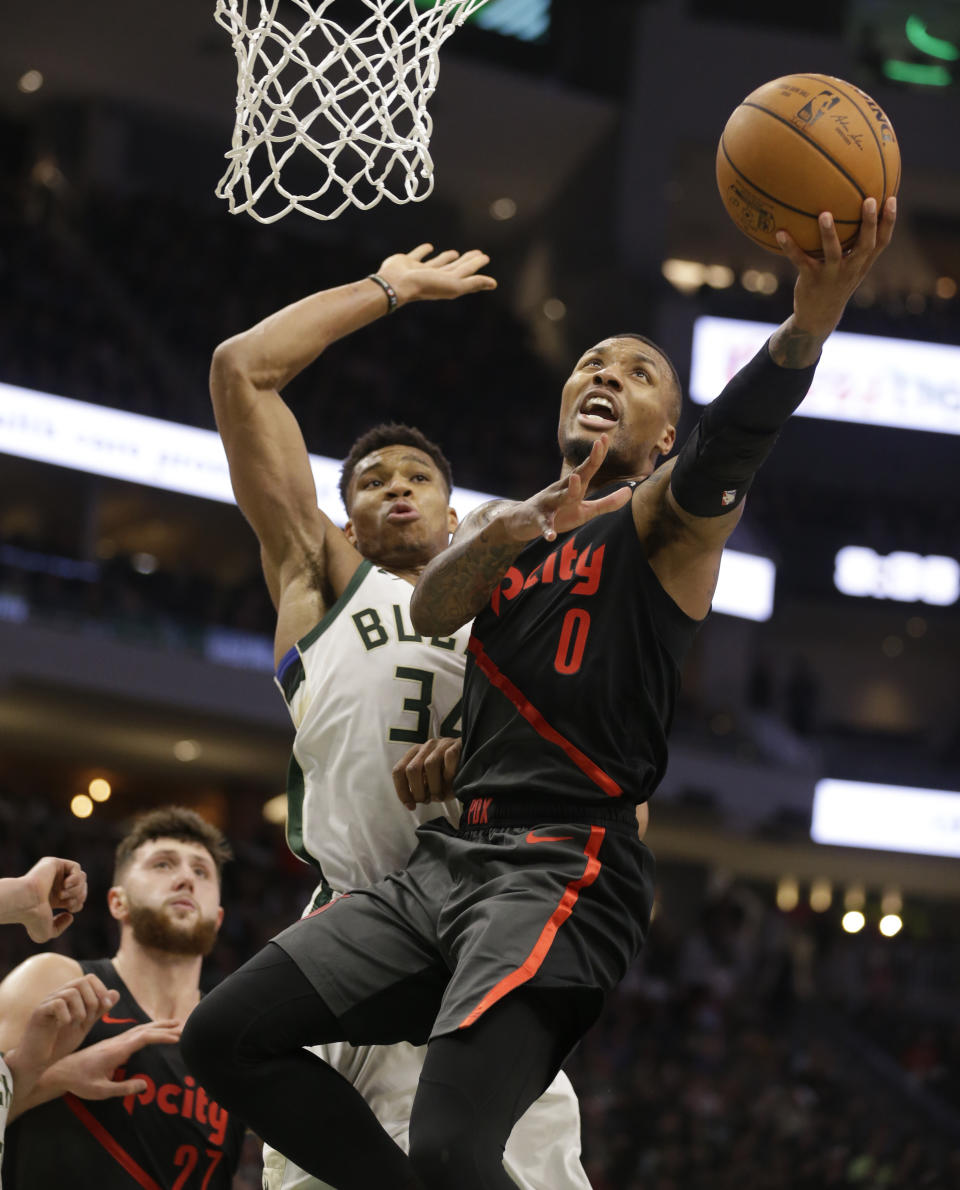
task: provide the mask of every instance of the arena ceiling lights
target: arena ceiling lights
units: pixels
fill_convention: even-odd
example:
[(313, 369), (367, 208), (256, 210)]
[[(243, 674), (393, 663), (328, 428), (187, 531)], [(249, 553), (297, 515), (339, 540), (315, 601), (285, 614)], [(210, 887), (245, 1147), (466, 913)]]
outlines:
[[(797, 411), (798, 416), (960, 435), (960, 346), (834, 331), (827, 341), (810, 391)], [(733, 374), (757, 352), (777, 326), (768, 323), (704, 316), (694, 322), (690, 392), (693, 402), (705, 405), (719, 393)]]
[[(0, 383), (0, 453), (217, 501), (235, 503), (220, 437), (214, 432)], [(767, 620), (772, 616), (776, 570), (771, 560), (728, 549), (724, 552), (713, 610), (752, 620)], [(338, 492), (340, 462), (322, 456), (310, 455), (320, 508), (337, 524), (346, 520)], [(496, 497), (456, 486), (450, 498), (461, 519), (476, 507)]]
[(815, 785), (811, 837), (816, 843), (931, 855), (960, 857), (960, 792), (914, 788), (824, 778)]

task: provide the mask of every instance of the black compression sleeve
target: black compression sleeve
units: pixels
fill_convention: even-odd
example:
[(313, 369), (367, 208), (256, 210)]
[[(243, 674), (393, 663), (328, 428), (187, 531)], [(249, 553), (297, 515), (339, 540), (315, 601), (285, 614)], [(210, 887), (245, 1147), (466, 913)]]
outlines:
[(773, 362), (766, 342), (756, 356), (733, 376), (719, 396), (709, 405), (679, 453), (671, 478), (671, 490), (680, 507), (694, 516), (713, 517), (729, 512), (743, 500), (757, 471), (769, 454), (783, 425), (803, 400), (812, 382), (816, 365), (800, 369), (784, 368)]

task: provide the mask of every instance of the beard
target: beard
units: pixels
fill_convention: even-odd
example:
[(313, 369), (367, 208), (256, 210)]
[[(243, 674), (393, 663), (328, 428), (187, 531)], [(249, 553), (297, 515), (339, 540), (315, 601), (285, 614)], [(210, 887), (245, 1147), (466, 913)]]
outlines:
[[(607, 454), (594, 481), (594, 486), (601, 486), (605, 476), (621, 477), (625, 475), (635, 475), (639, 469), (636, 459), (626, 456), (615, 439), (609, 442)], [(581, 465), (589, 456), (596, 439), (586, 437), (562, 436), (560, 446), (563, 460), (575, 468)]]
[(200, 918), (191, 925), (182, 926), (171, 920), (164, 911), (145, 906), (130, 903), (128, 907), (130, 924), (134, 938), (141, 946), (170, 954), (188, 956), (206, 956), (210, 954), (215, 944), (219, 926), (214, 919)]

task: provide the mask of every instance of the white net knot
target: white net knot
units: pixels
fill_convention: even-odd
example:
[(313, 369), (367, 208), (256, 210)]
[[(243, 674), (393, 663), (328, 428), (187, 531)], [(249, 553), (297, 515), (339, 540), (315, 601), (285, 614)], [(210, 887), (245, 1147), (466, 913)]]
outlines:
[(230, 34), (238, 65), (236, 122), (226, 172), (216, 189), (234, 214), (245, 211), (263, 223), (271, 223), (295, 209), (317, 219), (334, 219), (350, 205), (368, 210), (385, 198), (399, 204), (425, 200), (434, 188), (434, 171), (429, 146), (433, 123), (426, 107), (436, 88), (439, 74), (439, 50), (445, 40), (488, 0), (435, 0), (429, 7), (419, 8), (416, 0), (217, 0), (215, 18)]

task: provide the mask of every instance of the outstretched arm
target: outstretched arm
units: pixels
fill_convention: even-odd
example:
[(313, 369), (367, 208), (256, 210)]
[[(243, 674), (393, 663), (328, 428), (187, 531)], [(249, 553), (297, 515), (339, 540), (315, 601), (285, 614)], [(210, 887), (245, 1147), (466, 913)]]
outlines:
[[(383, 285), (367, 279), (313, 294), (267, 317), (249, 330), (222, 343), (214, 353), (210, 378), (211, 396), (238, 503), (259, 537), (265, 573), (274, 603), (278, 604), (287, 579), (309, 561), (313, 581), (329, 587), (329, 597), (336, 598), (360, 562), (360, 557), (317, 509), (316, 494), (306, 446), (295, 418), (279, 394), (283, 387), (332, 343), (386, 314), (391, 305)], [(445, 251), (431, 258), (432, 247), (425, 243), (407, 254), (393, 254), (382, 263), (377, 273), (393, 291), (397, 308), (413, 301), (450, 299), (495, 287), (495, 280), (479, 272), (489, 261), (484, 253)]]
[[(804, 254), (786, 232), (777, 233), (785, 253), (798, 270), (793, 313), (707, 409), (677, 457), (667, 483), (661, 483), (662, 513), (673, 523), (673, 532), (659, 535), (666, 543), (650, 561), (666, 590), (688, 614), (698, 619), (707, 613), (714, 590), (722, 547), (739, 519), (742, 503), (757, 471), (768, 456), (785, 422), (800, 404), (809, 389), (824, 342), (838, 325), (847, 303), (892, 236), (896, 215), (896, 201), (890, 198), (880, 220), (874, 198), (863, 203), (861, 230), (854, 248), (844, 255), (831, 214), (820, 214), (820, 226), (823, 260)], [(656, 519), (649, 505), (654, 486), (648, 492), (638, 489), (634, 507), (639, 535), (648, 536)]]
[(581, 465), (523, 503), (504, 502), (483, 506), (465, 519), (449, 547), (432, 560), (421, 575), (411, 601), (411, 617), (415, 630), (426, 635), (448, 635), (473, 618), (483, 607), (515, 558), (527, 543), (541, 535), (550, 542), (559, 534), (629, 503), (631, 489), (625, 486), (600, 499), (586, 500), (587, 490), (607, 453), (608, 439), (604, 434), (594, 444), (590, 455)]

